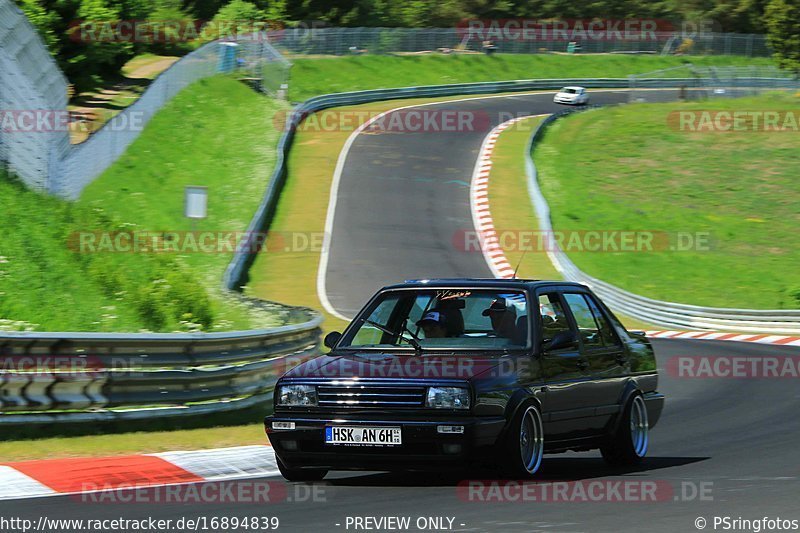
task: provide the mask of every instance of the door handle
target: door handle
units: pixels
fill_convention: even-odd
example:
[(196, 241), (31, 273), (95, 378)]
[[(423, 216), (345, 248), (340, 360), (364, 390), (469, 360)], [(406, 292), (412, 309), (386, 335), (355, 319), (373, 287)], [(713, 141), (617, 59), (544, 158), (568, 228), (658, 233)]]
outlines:
[(588, 368), (589, 367), (589, 363), (585, 361), (581, 360), (576, 361), (576, 365), (580, 370), (584, 370)]

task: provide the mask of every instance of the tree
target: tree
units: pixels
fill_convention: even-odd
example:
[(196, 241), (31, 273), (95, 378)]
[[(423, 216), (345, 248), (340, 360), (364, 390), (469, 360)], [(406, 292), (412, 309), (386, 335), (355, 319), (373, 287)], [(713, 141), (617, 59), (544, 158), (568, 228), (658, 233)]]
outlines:
[(76, 83), (80, 86), (89, 83), (100, 83), (103, 77), (117, 73), (121, 67), (133, 54), (133, 43), (119, 39), (113, 28), (120, 17), (120, 10), (105, 0), (81, 0), (80, 6), (77, 13), (78, 19), (82, 21), (79, 26), (72, 30), (80, 31), (89, 36), (80, 43), (84, 46), (77, 55), (69, 58), (68, 62), (72, 68), (68, 68), (68, 73), (75, 74), (77, 78)]
[(244, 0), (233, 0), (219, 10), (203, 33), (203, 37), (207, 39), (215, 39), (240, 34), (247, 34), (259, 31), (273, 29), (265, 26), (268, 22), (266, 13), (253, 4)]
[(37, 0), (21, 0), (18, 4), (30, 22), (35, 26), (47, 47), (53, 56), (57, 56), (61, 48), (58, 36), (58, 31), (59, 17), (55, 12), (49, 11)]
[(800, 0), (770, 0), (766, 8), (765, 15), (768, 41), (774, 52), (774, 56), (781, 68), (793, 70), (796, 74), (800, 74)]
[(187, 41), (200, 37), (196, 33), (196, 25), (192, 17), (183, 9), (182, 0), (155, 0), (152, 9), (147, 15), (147, 22), (142, 24), (144, 30), (152, 36), (152, 43), (138, 47), (143, 50), (158, 54), (175, 55), (181, 55), (191, 49), (191, 44)]

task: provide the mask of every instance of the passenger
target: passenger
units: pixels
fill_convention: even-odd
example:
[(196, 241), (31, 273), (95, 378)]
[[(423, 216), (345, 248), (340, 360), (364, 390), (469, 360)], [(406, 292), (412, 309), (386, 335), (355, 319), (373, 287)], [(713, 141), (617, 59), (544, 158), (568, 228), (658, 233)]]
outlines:
[(517, 331), (516, 322), (516, 310), (513, 306), (507, 306), (506, 302), (504, 298), (498, 298), (493, 300), (490, 306), (482, 312), (482, 316), (489, 316), (491, 320), (493, 330), (497, 337), (512, 339), (516, 338)]
[(447, 337), (447, 322), (445, 314), (440, 311), (428, 311), (420, 320), (416, 322), (417, 326), (422, 328), (426, 339), (437, 338), (443, 338)]

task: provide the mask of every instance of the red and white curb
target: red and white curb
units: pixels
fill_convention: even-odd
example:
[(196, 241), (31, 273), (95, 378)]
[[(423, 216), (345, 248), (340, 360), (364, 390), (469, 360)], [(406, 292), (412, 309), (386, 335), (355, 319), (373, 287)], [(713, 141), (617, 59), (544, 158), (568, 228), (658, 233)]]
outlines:
[(766, 334), (750, 334), (719, 332), (697, 331), (671, 331), (651, 330), (646, 332), (647, 336), (653, 338), (681, 339), (688, 340), (709, 340), (724, 341), (745, 342), (784, 346), (800, 346), (800, 337)]
[(0, 500), (30, 498), (134, 488), (149, 487), (272, 476), (279, 474), (273, 449), (266, 445), (235, 447), (193, 451), (179, 451), (140, 455), (103, 457), (99, 458), (72, 458), (28, 461), (0, 464)]
[(491, 157), (497, 140), (500, 134), (518, 121), (546, 115), (531, 115), (512, 119), (498, 125), (485, 137), (480, 149), (480, 153), (472, 174), (470, 193), (470, 202), (474, 225), (478, 235), (483, 253), (494, 276), (498, 278), (512, 278), (514, 274), (514, 269), (510, 264), (499, 244), (497, 234), (493, 222), (489, 206), (488, 193), (488, 186), (492, 163)]
[[(494, 276), (498, 278), (513, 278), (514, 270), (500, 245), (489, 207), (488, 190), (489, 178), (492, 166), (492, 155), (498, 138), (502, 132), (517, 122), (542, 115), (531, 115), (515, 118), (500, 124), (490, 131), (483, 141), (477, 161), (472, 174), (470, 193), (470, 202), (474, 225), (479, 237), (484, 256)], [(657, 338), (750, 342), (764, 344), (790, 346), (800, 346), (800, 337), (766, 334), (752, 334), (700, 331), (672, 331), (653, 330), (645, 332), (648, 337)]]

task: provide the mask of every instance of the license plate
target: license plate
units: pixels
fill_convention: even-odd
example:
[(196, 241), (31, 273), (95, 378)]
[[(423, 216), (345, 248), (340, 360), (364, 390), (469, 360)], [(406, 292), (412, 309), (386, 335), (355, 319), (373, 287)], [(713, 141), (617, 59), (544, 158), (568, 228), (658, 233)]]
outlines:
[(327, 426), (325, 429), (325, 444), (361, 446), (394, 446), (401, 445), (401, 428), (397, 427), (363, 427), (341, 426)]

